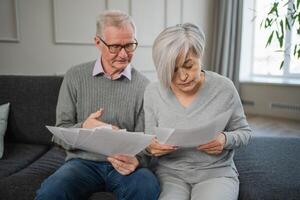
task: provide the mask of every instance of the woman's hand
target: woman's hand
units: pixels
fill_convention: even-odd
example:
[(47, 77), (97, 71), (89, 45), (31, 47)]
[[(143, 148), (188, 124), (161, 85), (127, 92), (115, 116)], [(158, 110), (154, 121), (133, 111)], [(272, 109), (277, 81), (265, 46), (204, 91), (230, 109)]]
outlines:
[(205, 152), (209, 154), (213, 154), (217, 155), (222, 153), (226, 141), (226, 137), (224, 133), (220, 133), (215, 140), (213, 140), (205, 144), (201, 145), (198, 146), (197, 149)]
[(178, 149), (177, 148), (177, 147), (173, 145), (165, 144), (158, 143), (160, 142), (155, 138), (154, 138), (151, 143), (146, 149), (147, 152), (154, 156), (161, 156), (172, 152)]

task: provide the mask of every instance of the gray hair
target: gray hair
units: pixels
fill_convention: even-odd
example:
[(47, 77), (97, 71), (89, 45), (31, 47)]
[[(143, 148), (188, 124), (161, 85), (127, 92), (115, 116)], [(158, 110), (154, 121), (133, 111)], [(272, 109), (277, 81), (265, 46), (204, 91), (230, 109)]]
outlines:
[(126, 25), (130, 24), (132, 27), (134, 31), (134, 32), (136, 36), (136, 27), (132, 18), (132, 17), (125, 13), (121, 11), (117, 10), (109, 10), (105, 11), (98, 16), (96, 26), (96, 34), (102, 37), (103, 35), (103, 30), (108, 26), (112, 26), (120, 28), (125, 26)]
[(169, 27), (162, 31), (155, 40), (153, 45), (152, 54), (155, 67), (157, 72), (158, 78), (161, 84), (166, 87), (170, 87), (176, 64), (180, 66), (184, 63), (184, 59), (181, 63), (176, 63), (177, 59), (181, 57), (185, 58), (189, 53), (193, 53), (197, 57), (201, 58), (203, 55), (205, 44), (205, 36), (202, 30), (197, 26), (193, 24), (189, 23), (185, 23), (170, 27)]

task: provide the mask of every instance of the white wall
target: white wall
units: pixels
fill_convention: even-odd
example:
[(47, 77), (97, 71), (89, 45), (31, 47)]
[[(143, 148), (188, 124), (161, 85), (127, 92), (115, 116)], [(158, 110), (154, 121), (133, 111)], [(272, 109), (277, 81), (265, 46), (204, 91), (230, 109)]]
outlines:
[[(207, 46), (204, 61), (204, 65), (209, 66), (212, 42), (213, 15), (215, 0), (87, 0), (28, 0), (24, 1), (16, 0), (17, 4), (17, 19), (18, 24), (19, 42), (13, 42), (1, 41), (1, 34), (0, 37), (0, 74), (35, 75), (49, 75), (64, 74), (68, 68), (74, 65), (91, 60), (96, 59), (98, 53), (96, 49), (92, 44), (94, 32), (94, 27), (96, 14), (106, 9), (121, 9), (131, 14), (136, 22), (138, 30), (138, 40), (140, 45), (136, 52), (133, 62), (134, 66), (143, 72), (150, 78), (156, 77), (152, 60), (151, 51), (151, 45), (154, 39), (157, 35), (164, 27), (184, 22), (192, 22), (201, 26), (204, 30), (207, 36)], [(3, 2), (11, 2), (14, 0), (3, 0), (0, 5), (7, 6)], [(0, 20), (3, 26), (12, 26)], [(11, 33), (13, 38), (16, 33)], [(11, 21), (11, 16), (7, 23)]]
[(281, 85), (262, 83), (241, 83), (240, 88), (241, 97), (244, 102), (244, 109), (246, 113), (277, 117), (287, 118), (291, 119), (300, 120), (300, 87), (296, 85), (292, 85), (282, 84)]
[[(192, 22), (201, 26), (206, 34), (207, 38), (207, 43), (204, 61), (204, 65), (210, 66), (214, 15), (214, 10), (217, 0), (75, 0), (0, 0), (0, 74), (33, 75), (60, 75), (65, 73), (71, 66), (91, 60), (95, 59), (98, 54), (97, 50), (92, 44), (94, 32), (95, 15), (105, 9), (121, 9), (131, 14), (137, 23), (138, 29), (138, 38), (140, 45), (136, 53), (133, 64), (151, 79), (155, 81), (156, 77), (151, 55), (151, 45), (156, 35), (166, 26), (184, 22)], [(241, 86), (241, 97), (244, 101), (253, 102), (255, 105), (245, 105), (245, 111), (250, 113), (285, 117), (296, 119), (300, 119), (300, 111), (296, 109), (286, 109), (270, 108), (271, 103), (282, 103), (293, 106), (299, 105), (300, 99), (300, 94), (299, 87), (243, 83)], [(12, 2), (16, 2), (17, 11), (15, 16), (14, 5)], [(20, 42), (12, 42), (17, 39)]]

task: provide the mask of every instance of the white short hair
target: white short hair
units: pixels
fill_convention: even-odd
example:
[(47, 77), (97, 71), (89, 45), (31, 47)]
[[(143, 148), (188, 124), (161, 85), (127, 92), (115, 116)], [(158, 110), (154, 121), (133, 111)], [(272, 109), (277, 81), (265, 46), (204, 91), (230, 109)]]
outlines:
[(188, 53), (192, 53), (200, 59), (203, 55), (205, 44), (205, 36), (203, 31), (197, 26), (193, 24), (189, 23), (185, 23), (170, 27), (169, 27), (162, 31), (155, 40), (153, 45), (152, 54), (155, 67), (156, 67), (158, 79), (162, 85), (166, 87), (170, 87), (175, 68), (177, 58), (182, 56), (186, 57)]
[(102, 37), (103, 35), (103, 29), (104, 31), (105, 27), (110, 26), (118, 27), (120, 28), (129, 24), (130, 25), (131, 25), (134, 31), (135, 36), (136, 34), (136, 27), (132, 17), (125, 13), (121, 11), (117, 10), (109, 10), (105, 11), (98, 16), (96, 26), (96, 34)]

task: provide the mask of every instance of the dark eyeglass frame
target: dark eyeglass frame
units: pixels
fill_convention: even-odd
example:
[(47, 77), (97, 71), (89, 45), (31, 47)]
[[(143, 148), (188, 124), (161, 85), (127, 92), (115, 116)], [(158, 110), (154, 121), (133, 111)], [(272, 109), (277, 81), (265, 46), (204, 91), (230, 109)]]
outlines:
[[(135, 51), (138, 45), (138, 43), (135, 38), (135, 42), (131, 43), (128, 43), (124, 45), (116, 44), (112, 44), (110, 45), (105, 42), (100, 36), (97, 36), (100, 40), (108, 49), (110, 53), (115, 54), (119, 53), (121, 51), (124, 47), (124, 49), (127, 53), (131, 53)], [(129, 45), (135, 45), (134, 49), (127, 49), (131, 46)], [(114, 48), (116, 49), (113, 49)]]

